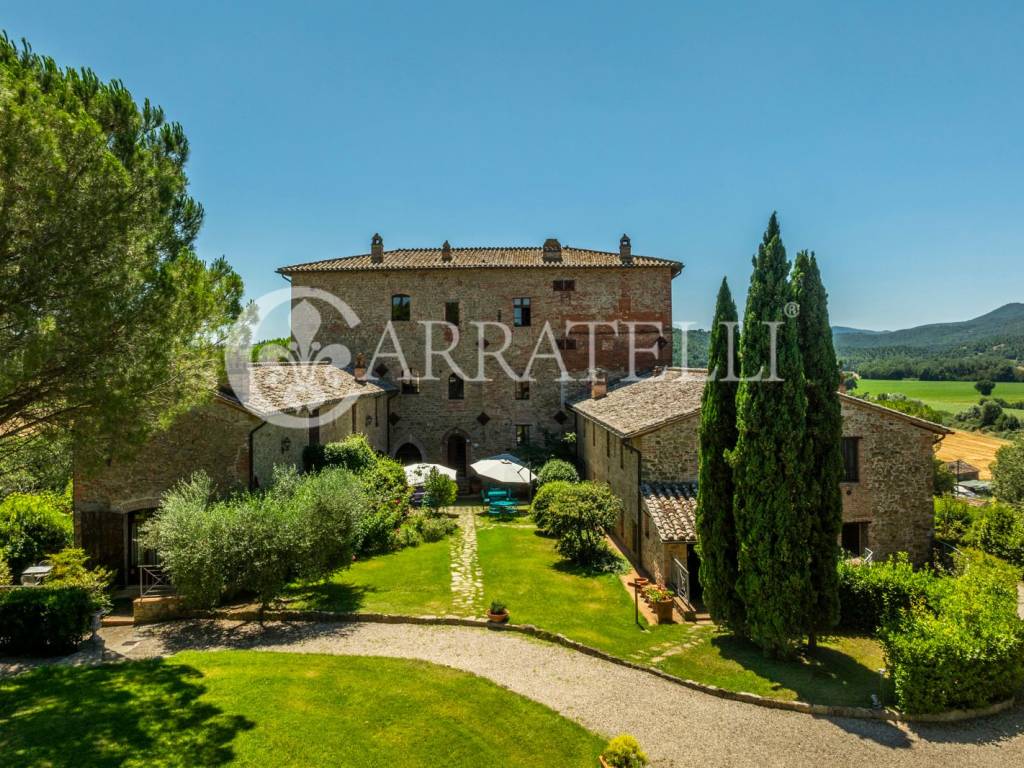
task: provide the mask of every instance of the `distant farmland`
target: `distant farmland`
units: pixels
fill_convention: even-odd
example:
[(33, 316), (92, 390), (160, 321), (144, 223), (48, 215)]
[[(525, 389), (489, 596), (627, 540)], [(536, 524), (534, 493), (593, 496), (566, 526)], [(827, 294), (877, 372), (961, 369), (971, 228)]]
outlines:
[[(884, 393), (901, 393), (909, 398), (922, 401), (931, 407), (951, 414), (955, 414), (978, 403), (980, 395), (974, 388), (973, 382), (948, 381), (891, 380), (863, 379), (858, 383), (857, 394), (869, 393), (873, 395)], [(992, 395), (1012, 402), (1024, 400), (1024, 382), (998, 382)], [(1012, 413), (1024, 419), (1024, 410), (1016, 409), (1006, 409)]]

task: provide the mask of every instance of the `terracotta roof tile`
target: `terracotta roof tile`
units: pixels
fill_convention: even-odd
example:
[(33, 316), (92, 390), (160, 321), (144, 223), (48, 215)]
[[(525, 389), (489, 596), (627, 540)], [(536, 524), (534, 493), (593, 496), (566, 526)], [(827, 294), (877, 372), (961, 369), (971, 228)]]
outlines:
[[(560, 260), (546, 261), (542, 247), (467, 247), (450, 249), (451, 259), (443, 261), (441, 248), (412, 248), (385, 251), (381, 262), (373, 262), (369, 253), (279, 267), (278, 272), (284, 274), (362, 270), (389, 270), (439, 268), (449, 269), (482, 268), (527, 268), (536, 267), (559, 268), (605, 268), (626, 266), (618, 252), (609, 252), (562, 246)], [(684, 265), (677, 261), (638, 255), (631, 258), (632, 267), (667, 267), (672, 269), (674, 275), (680, 273)]]
[(572, 405), (574, 410), (610, 429), (621, 437), (628, 437), (655, 429), (671, 421), (699, 412), (707, 371), (702, 369), (669, 368), (660, 375), (652, 375), (633, 382), (624, 382), (609, 387), (608, 394), (600, 399), (589, 398), (578, 401)]
[(644, 508), (649, 512), (662, 542), (697, 542), (695, 515), (697, 504), (697, 489), (695, 484), (689, 483), (670, 484), (666, 483), (641, 484), (641, 494)]

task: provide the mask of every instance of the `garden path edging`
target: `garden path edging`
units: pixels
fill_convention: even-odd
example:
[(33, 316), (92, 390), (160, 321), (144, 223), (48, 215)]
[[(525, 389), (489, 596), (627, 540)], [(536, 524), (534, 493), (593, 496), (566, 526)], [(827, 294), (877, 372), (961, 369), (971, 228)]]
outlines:
[(341, 613), (320, 611), (271, 610), (240, 609), (233, 611), (212, 611), (181, 618), (206, 618), (241, 621), (292, 621), (334, 623), (373, 623), (471, 627), (526, 635), (633, 670), (643, 672), (681, 686), (721, 698), (767, 708), (799, 712), (807, 715), (911, 723), (953, 723), (991, 716), (1012, 708), (1018, 700), (1013, 697), (982, 708), (967, 710), (951, 710), (941, 713), (910, 715), (894, 710), (817, 704), (768, 698), (757, 694), (734, 691), (679, 677), (655, 668), (634, 663), (556, 633), (528, 624), (496, 624), (483, 619), (448, 616), (412, 615), (375, 613)]

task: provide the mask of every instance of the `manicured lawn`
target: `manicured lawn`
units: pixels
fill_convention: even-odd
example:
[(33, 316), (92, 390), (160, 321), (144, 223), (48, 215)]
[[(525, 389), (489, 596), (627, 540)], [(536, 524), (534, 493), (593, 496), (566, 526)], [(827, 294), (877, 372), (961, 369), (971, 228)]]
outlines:
[(707, 626), (682, 624), (636, 627), (633, 602), (615, 574), (588, 575), (567, 567), (554, 550), (554, 541), (538, 535), (532, 526), (481, 523), (478, 529), (478, 551), (484, 576), (485, 600), (499, 599), (507, 604), (514, 622), (537, 625), (629, 660), (661, 668), (674, 675), (734, 690), (745, 691), (775, 698), (832, 704), (870, 706), (871, 694), (878, 691), (877, 669), (883, 666), (881, 648), (874, 639), (858, 637), (834, 637), (822, 642), (814, 659), (781, 662), (765, 658), (757, 647)]
[(603, 744), (600, 738), (543, 706), (469, 674), (421, 662), (382, 658), (305, 655), (246, 651), (186, 652), (167, 659), (93, 667), (47, 667), (0, 682), (0, 752), (4, 766), (275, 766), (388, 766), (392, 768), (499, 765), (594, 767)]
[[(875, 395), (883, 393), (901, 393), (912, 399), (919, 400), (936, 409), (955, 414), (978, 403), (981, 396), (974, 388), (974, 382), (901, 380), (880, 380), (862, 379), (858, 384), (857, 393), (869, 393)], [(998, 382), (992, 395), (1012, 402), (1024, 400), (1024, 382)], [(1008, 411), (1024, 419), (1024, 410), (1008, 409)]]
[(450, 540), (440, 541), (403, 549), (397, 552), (354, 562), (350, 568), (337, 572), (327, 584), (297, 585), (290, 588), (286, 597), (296, 601), (289, 607), (341, 612), (382, 612), (386, 613), (444, 615), (451, 611)]

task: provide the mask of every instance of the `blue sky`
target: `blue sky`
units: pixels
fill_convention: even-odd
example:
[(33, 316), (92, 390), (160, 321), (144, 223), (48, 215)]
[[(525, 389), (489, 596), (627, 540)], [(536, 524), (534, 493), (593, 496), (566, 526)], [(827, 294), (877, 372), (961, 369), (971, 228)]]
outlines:
[(742, 300), (754, 251), (770, 211), (777, 208), (791, 257), (801, 248), (816, 249), (830, 293), (833, 323), (877, 329), (968, 318), (1024, 296), (1024, 45), (1024, 4), (929, 2), (624, 3), (591, 1), (574, 3), (187, 3), (7, 3), (0, 26), (66, 65), (93, 67), (102, 78), (121, 78), (138, 99), (148, 96), (184, 125), (192, 146), (192, 190), (208, 212), (198, 249), (205, 258), (227, 255), (254, 296), (285, 285), (273, 269), (286, 263), (366, 252), (373, 231), (381, 231), (386, 246), (538, 244), (551, 235), (571, 245), (614, 250), (621, 232), (631, 234), (634, 252), (679, 259), (688, 266), (674, 287), (674, 318), (708, 325), (718, 283), (725, 274)]

